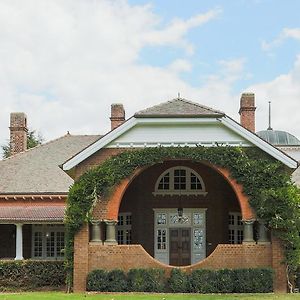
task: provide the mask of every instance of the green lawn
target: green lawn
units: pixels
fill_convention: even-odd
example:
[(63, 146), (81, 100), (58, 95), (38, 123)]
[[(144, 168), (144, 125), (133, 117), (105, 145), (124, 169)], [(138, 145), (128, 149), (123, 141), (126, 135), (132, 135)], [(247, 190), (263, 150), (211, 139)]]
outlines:
[(240, 294), (218, 295), (207, 295), (185, 294), (140, 294), (133, 294), (129, 293), (125, 294), (115, 294), (111, 293), (107, 294), (67, 294), (55, 292), (47, 292), (43, 293), (22, 293), (8, 294), (6, 293), (0, 294), (0, 300), (19, 300), (23, 299), (34, 300), (47, 300), (45, 299), (54, 300), (66, 299), (75, 300), (123, 300), (127, 299), (146, 300), (177, 300), (181, 299), (185, 300), (213, 300), (228, 299), (255, 300), (257, 299), (262, 300), (269, 300), (273, 299), (284, 300), (291, 300), (300, 299), (300, 294)]

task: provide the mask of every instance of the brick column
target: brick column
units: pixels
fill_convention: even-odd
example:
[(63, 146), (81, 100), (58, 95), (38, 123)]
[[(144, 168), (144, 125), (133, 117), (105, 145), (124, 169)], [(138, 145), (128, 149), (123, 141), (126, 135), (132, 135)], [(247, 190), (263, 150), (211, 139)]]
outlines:
[(89, 241), (89, 228), (87, 224), (84, 224), (79, 232), (75, 235), (74, 242), (74, 269), (73, 267), (74, 274), (74, 287), (73, 285), (74, 292), (82, 292), (86, 291), (86, 278), (88, 273), (89, 251), (88, 253)]
[(277, 292), (281, 292), (286, 293), (287, 291), (287, 281), (286, 268), (286, 264), (284, 263), (285, 257), (282, 245), (280, 240), (272, 235), (272, 266), (274, 270), (275, 274), (274, 281), (274, 291)]

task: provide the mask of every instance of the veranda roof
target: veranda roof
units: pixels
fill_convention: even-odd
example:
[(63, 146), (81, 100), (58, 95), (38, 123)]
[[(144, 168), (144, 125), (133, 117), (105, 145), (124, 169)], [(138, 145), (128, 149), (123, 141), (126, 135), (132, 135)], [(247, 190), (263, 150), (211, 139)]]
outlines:
[(47, 205), (44, 204), (31, 202), (15, 203), (14, 204), (10, 203), (0, 202), (0, 222), (8, 223), (19, 222), (63, 222), (64, 218), (65, 209), (66, 207), (64, 203), (47, 204)]

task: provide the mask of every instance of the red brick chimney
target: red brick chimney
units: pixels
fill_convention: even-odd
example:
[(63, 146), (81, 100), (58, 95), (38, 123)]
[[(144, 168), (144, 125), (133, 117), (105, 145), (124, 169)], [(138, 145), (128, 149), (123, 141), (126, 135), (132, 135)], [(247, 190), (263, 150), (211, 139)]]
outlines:
[(244, 127), (253, 132), (255, 132), (255, 109), (256, 111), (255, 102), (255, 97), (254, 93), (244, 93), (241, 95), (240, 104), (240, 108), (239, 112), (240, 116), (240, 124)]
[(28, 133), (27, 124), (27, 118), (25, 114), (25, 113), (20, 112), (10, 113), (10, 145), (11, 155), (13, 155), (17, 153), (25, 151), (27, 148), (27, 131)]
[(112, 104), (111, 107), (111, 118), (110, 116), (111, 124), (111, 130), (112, 130), (119, 126), (123, 123), (124, 123), (125, 119), (125, 111), (123, 105), (124, 104)]

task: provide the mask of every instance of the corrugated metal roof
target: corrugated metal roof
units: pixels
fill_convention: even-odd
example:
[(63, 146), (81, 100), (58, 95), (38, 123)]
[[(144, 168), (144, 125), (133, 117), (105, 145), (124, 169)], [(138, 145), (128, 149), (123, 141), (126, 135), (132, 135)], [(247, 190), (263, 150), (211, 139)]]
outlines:
[(0, 206), (0, 221), (4, 221), (8, 222), (15, 221), (20, 221), (24, 222), (28, 221), (35, 222), (63, 222), (64, 219), (65, 207), (64, 205), (51, 205), (47, 206), (43, 205), (39, 206), (35, 205), (5, 206)]
[(67, 193), (69, 188), (73, 181), (59, 166), (66, 160), (82, 150), (101, 137), (97, 135), (72, 135), (68, 134), (57, 139), (15, 155), (7, 159), (0, 161), (0, 194), (29, 193)]

